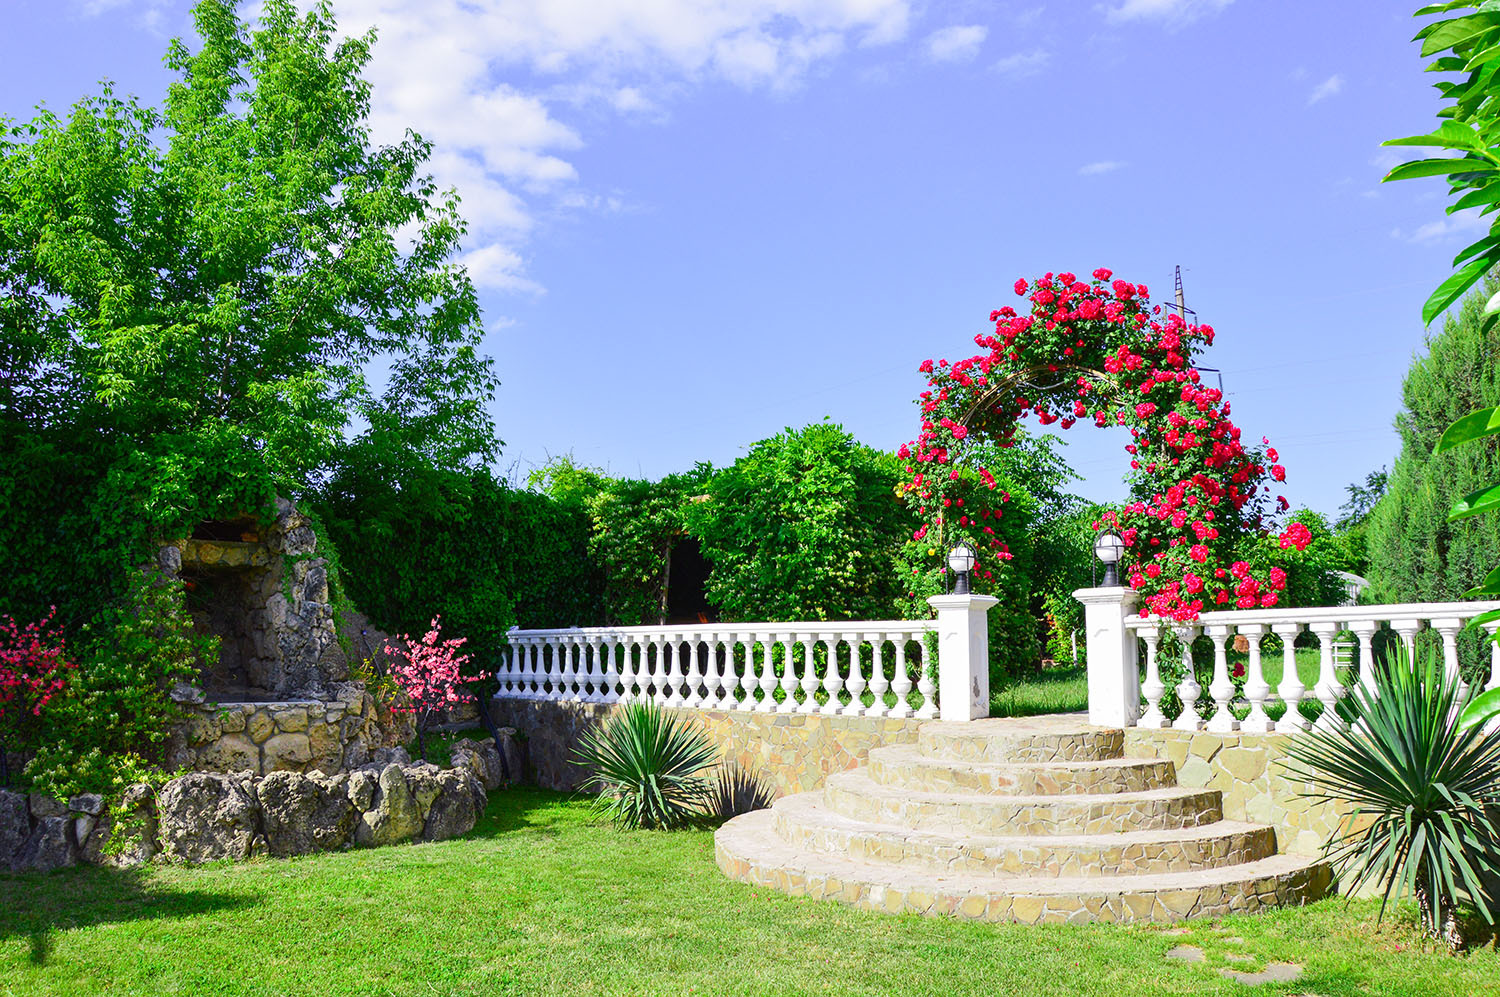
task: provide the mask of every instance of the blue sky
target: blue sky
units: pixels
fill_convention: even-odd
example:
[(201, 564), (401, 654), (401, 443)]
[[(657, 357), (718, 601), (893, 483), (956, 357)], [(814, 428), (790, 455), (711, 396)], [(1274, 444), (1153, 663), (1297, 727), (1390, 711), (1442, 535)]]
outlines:
[[(963, 356), (1018, 276), (1105, 266), (1166, 296), (1175, 264), (1184, 266), (1188, 302), (1219, 334), (1203, 363), (1221, 368), (1238, 424), (1282, 451), (1290, 501), (1334, 512), (1348, 484), (1393, 459), (1400, 381), (1423, 337), (1419, 306), (1479, 223), (1445, 218), (1442, 181), (1377, 182), (1397, 159), (1380, 141), (1428, 130), (1439, 104), (1411, 39), (1415, 3), (1384, 0), (1129, 0), (992, 3), (903, 0), (340, 0), (334, 8), (350, 31), (377, 24), (374, 131), (385, 137), (408, 125), (437, 142), (436, 176), (459, 189), (474, 227), (467, 257), (483, 295), (488, 344), (503, 382), (494, 410), (511, 475), (564, 452), (619, 474), (658, 476), (706, 460), (723, 465), (778, 429), (831, 417), (871, 444), (891, 449), (913, 436), (921, 359)], [(0, 46), (0, 114), (24, 118), (39, 100), (59, 110), (110, 77), (121, 89), (159, 100), (166, 38), (188, 32), (188, 0), (10, 0)], [(1083, 424), (1064, 434), (1082, 493), (1102, 501), (1122, 497), (1123, 439)]]

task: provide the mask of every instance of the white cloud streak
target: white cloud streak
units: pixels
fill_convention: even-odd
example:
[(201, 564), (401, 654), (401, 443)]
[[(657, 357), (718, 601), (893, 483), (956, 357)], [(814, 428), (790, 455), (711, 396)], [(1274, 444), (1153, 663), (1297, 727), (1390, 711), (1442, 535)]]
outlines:
[(1036, 75), (1044, 69), (1051, 59), (1050, 53), (1040, 48), (1027, 52), (1016, 53), (1002, 58), (992, 64), (991, 69), (999, 74), (1020, 78)]
[(988, 28), (982, 25), (953, 25), (934, 32), (927, 37), (926, 46), (928, 57), (934, 62), (970, 62), (976, 57), (988, 33)]
[(1175, 26), (1184, 24), (1204, 16), (1217, 13), (1229, 5), (1234, 0), (1125, 0), (1117, 5), (1106, 7), (1106, 20), (1116, 23), (1143, 20), (1158, 20)]
[(1334, 74), (1316, 86), (1311, 92), (1307, 101), (1308, 107), (1338, 94), (1344, 89), (1344, 78), (1338, 74)]
[(1125, 167), (1127, 163), (1119, 161), (1099, 161), (1086, 164), (1077, 171), (1080, 176), (1097, 176), (1116, 171)]

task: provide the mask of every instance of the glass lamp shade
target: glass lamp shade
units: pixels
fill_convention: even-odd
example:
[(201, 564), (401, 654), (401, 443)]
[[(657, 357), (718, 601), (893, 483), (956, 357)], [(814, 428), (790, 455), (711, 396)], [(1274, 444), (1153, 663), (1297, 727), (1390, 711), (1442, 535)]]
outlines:
[(1114, 565), (1121, 557), (1125, 546), (1124, 541), (1117, 535), (1112, 532), (1108, 532), (1101, 535), (1096, 539), (1093, 549), (1098, 559), (1107, 565)]
[(955, 573), (967, 573), (972, 569), (977, 559), (974, 551), (967, 544), (961, 544), (953, 549), (947, 556), (947, 566)]

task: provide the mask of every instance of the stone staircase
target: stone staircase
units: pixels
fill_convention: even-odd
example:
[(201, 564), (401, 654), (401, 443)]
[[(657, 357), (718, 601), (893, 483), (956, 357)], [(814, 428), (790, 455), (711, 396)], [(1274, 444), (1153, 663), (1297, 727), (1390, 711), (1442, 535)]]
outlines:
[(1123, 758), (1124, 731), (1089, 726), (1077, 717), (1059, 717), (924, 724), (915, 744), (872, 748), (866, 767), (831, 775), (823, 791), (789, 796), (725, 823), (716, 834), (716, 862), (730, 878), (796, 895), (828, 898), (870, 909), (1018, 922), (1159, 921), (1247, 911), (1319, 899), (1330, 886), (1331, 870), (1321, 860), (1277, 854), (1274, 829), (1223, 819), (1220, 792), (1178, 787), (1171, 762)]

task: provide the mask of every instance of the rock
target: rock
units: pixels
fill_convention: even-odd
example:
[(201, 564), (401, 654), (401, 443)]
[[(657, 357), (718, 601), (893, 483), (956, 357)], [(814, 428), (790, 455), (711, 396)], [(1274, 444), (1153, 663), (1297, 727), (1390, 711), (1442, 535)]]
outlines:
[[(451, 755), (454, 766), (468, 769), (474, 773), (486, 790), (493, 790), (505, 784), (515, 782), (519, 767), (518, 757), (513, 765), (508, 757), (503, 760), (492, 739), (477, 740), (461, 739), (454, 742), (451, 749)], [(512, 747), (511, 738), (506, 737), (503, 729), (502, 734), (508, 748)]]
[(257, 710), (248, 717), (246, 728), (252, 740), (258, 744), (262, 743), (274, 733), (275, 726), (270, 716), (264, 710)]
[(160, 548), (157, 555), (157, 563), (162, 572), (170, 576), (175, 576), (180, 572), (182, 563), (182, 552), (176, 545), (168, 545)]
[(68, 803), (68, 810), (75, 814), (84, 814), (97, 817), (105, 813), (105, 800), (100, 794), (90, 794), (75, 795)]
[(290, 733), (306, 732), (308, 728), (308, 714), (306, 709), (301, 707), (277, 709), (272, 715), (278, 729), (283, 732)]
[(434, 802), (443, 790), (438, 778), (443, 770), (431, 763), (422, 762), (401, 766), (409, 787), (424, 820)]
[(97, 837), (102, 831), (110, 838), (119, 837), (111, 854), (105, 855), (102, 841), (98, 849), (105, 863), (119, 867), (130, 867), (150, 861), (160, 851), (158, 818), (155, 795), (149, 785), (138, 783), (127, 787), (117, 811), (118, 822), (113, 815), (106, 817), (92, 837)]
[(226, 710), (221, 720), (222, 730), (226, 733), (238, 733), (246, 730), (246, 717), (242, 708), (231, 708)]
[(330, 774), (339, 770), (343, 752), (336, 728), (326, 723), (319, 723), (309, 728), (307, 733), (311, 757), (312, 766)]
[(370, 756), (371, 761), (382, 766), (391, 764), (408, 765), (412, 762), (409, 754), (403, 746), (384, 748), (378, 748), (371, 751)]
[(174, 701), (183, 704), (201, 704), (206, 702), (206, 697), (202, 689), (193, 684), (182, 681), (176, 681), (169, 693), (169, 697)]
[(385, 766), (379, 775), (377, 792), (369, 810), (362, 814), (356, 832), (356, 840), (359, 844), (379, 846), (409, 841), (422, 832), (424, 827), (421, 811), (408, 785), (400, 765), (393, 763)]
[(76, 865), (78, 861), (77, 851), (71, 832), (72, 821), (68, 817), (48, 816), (39, 819), (31, 833), (12, 859), (11, 865), (12, 871), (33, 871), (44, 872)]
[[(80, 861), (85, 864), (94, 865), (105, 864), (110, 858), (104, 854), (104, 849), (110, 838), (112, 821), (108, 814), (98, 817), (78, 818), (75, 822), (74, 836), (79, 852)], [(87, 832), (81, 830), (87, 821), (88, 826)]]
[(347, 795), (352, 805), (358, 812), (362, 813), (371, 809), (378, 790), (379, 772), (360, 771), (348, 773)]
[(279, 770), (264, 777), (257, 787), (267, 848), (270, 855), (280, 857), (341, 849), (349, 845), (358, 816), (348, 797), (345, 782), (331, 780), (319, 775), (305, 775)]
[(0, 869), (8, 868), (12, 860), (31, 834), (28, 797), (24, 794), (0, 789)]
[(204, 745), (209, 744), (218, 738), (222, 732), (222, 725), (216, 713), (204, 714), (200, 713), (192, 716), (187, 722), (185, 734), (190, 745)]
[(46, 795), (38, 793), (32, 793), (28, 796), (30, 811), (33, 818), (60, 817), (67, 816), (68, 812), (66, 805), (62, 801)]
[(482, 807), (475, 804), (485, 798), (483, 787), (471, 772), (461, 769), (447, 769), (439, 772), (434, 779), (440, 790), (427, 812), (422, 839), (429, 841), (440, 841), (465, 834), (473, 828)]
[(229, 734), (222, 737), (200, 752), (198, 756), (198, 767), (202, 770), (228, 773), (245, 770), (256, 771), (260, 770), (260, 749), (252, 741), (240, 734)]
[(259, 821), (259, 803), (247, 784), (234, 776), (194, 773), (167, 782), (158, 796), (159, 831), (163, 852), (170, 861), (194, 863), (226, 858), (239, 860), (249, 856)]
[(312, 755), (309, 739), (305, 733), (284, 733), (278, 734), (266, 741), (263, 747), (263, 767), (266, 772), (303, 769), (311, 759)]

